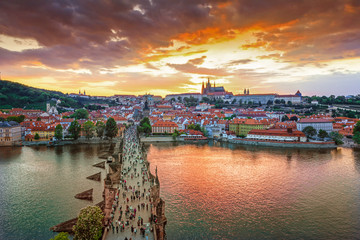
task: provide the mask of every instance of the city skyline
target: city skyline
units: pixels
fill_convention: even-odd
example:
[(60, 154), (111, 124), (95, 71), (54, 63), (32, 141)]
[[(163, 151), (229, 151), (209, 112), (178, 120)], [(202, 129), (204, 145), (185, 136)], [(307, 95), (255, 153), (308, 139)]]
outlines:
[(192, 92), (201, 92), (201, 83), (210, 77), (211, 81), (238, 95), (245, 88), (250, 88), (253, 93), (295, 93), (298, 89), (305, 95), (344, 95), (359, 94), (360, 60), (360, 3), (356, 1), (250, 1), (246, 0), (230, 1), (184, 1), (178, 2), (159, 0), (121, 2), (109, 1), (31, 1), (0, 1), (0, 70), (2, 79), (18, 82), (30, 86), (69, 93), (77, 93), (79, 89), (84, 90), (91, 95), (100, 95), (129, 94), (140, 95), (147, 92), (163, 96), (170, 94)]

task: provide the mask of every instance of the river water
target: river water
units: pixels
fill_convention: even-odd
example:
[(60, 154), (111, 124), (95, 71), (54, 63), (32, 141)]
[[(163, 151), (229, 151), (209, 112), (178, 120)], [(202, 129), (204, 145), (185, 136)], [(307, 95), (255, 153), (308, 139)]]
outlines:
[[(262, 148), (218, 143), (213, 145), (154, 144), (148, 145), (148, 159), (153, 173), (157, 170), (161, 186), (161, 196), (166, 202), (166, 214), (168, 221), (166, 229), (168, 239), (353, 239), (360, 239), (360, 151), (340, 148), (336, 150), (307, 150)], [(69, 145), (54, 148), (40, 147), (0, 148), (0, 239), (49, 239), (55, 235), (47, 230), (55, 224), (75, 217), (81, 208), (87, 206), (90, 202), (74, 199), (73, 195), (94, 187), (94, 204), (101, 201), (102, 184), (85, 178), (101, 170), (103, 178), (106, 171), (90, 166), (102, 160), (97, 157), (105, 148), (100, 145), (85, 145), (75, 146)]]

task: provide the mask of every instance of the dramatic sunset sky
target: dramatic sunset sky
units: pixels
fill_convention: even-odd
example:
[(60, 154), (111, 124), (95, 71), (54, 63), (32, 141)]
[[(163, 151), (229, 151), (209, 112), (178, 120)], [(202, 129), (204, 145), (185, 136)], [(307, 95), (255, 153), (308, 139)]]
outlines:
[(202, 82), (208, 77), (235, 94), (242, 92), (242, 88), (250, 88), (251, 93), (295, 93), (298, 89), (306, 95), (344, 95), (360, 93), (360, 0), (354, 0), (208, 0), (32, 0), (0, 0), (0, 70), (2, 78), (32, 86), (70, 93), (86, 90), (89, 95), (142, 94), (148, 92), (158, 95), (187, 92), (200, 92)]

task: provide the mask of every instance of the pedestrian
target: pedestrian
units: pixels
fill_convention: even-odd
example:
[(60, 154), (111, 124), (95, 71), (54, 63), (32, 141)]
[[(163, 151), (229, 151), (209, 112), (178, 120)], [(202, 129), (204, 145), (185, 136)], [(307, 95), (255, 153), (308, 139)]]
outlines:
[(118, 233), (119, 232), (119, 228), (117, 224), (116, 226), (116, 232)]

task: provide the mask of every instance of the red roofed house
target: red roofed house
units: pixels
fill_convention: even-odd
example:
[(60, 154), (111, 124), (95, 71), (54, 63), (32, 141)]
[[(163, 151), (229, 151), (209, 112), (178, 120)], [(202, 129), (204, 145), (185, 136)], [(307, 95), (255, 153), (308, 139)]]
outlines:
[(158, 121), (152, 125), (152, 133), (174, 133), (175, 129), (178, 130), (178, 125), (176, 123), (169, 121)]

